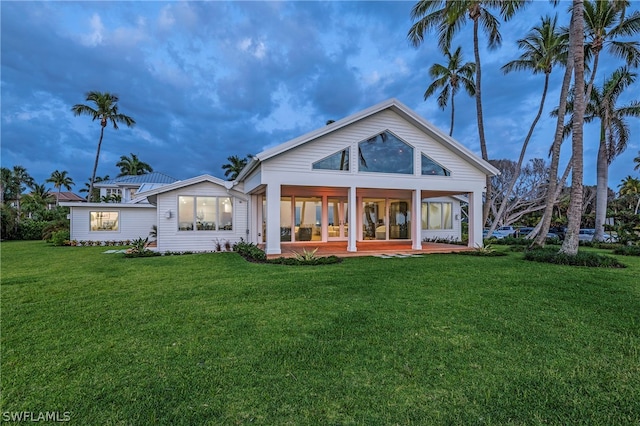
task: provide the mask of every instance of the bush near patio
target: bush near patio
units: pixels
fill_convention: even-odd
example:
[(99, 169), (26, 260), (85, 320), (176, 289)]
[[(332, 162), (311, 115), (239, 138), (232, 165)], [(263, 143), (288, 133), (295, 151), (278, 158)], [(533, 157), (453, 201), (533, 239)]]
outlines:
[(43, 242), (4, 242), (0, 244), (2, 267), (0, 310), (2, 314), (1, 355), (2, 411), (68, 410), (72, 424), (602, 424), (638, 424), (640, 416), (640, 257), (625, 257), (626, 269), (583, 268), (524, 261), (520, 252), (498, 258), (436, 254), (415, 258), (348, 258), (330, 267), (294, 266), (248, 263), (234, 252), (141, 258), (131, 261), (115, 254), (103, 254), (105, 247), (53, 247)]

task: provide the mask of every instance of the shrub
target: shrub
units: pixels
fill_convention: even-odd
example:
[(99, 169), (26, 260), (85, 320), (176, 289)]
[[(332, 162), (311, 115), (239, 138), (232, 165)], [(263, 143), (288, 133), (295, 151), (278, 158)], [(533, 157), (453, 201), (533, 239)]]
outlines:
[(458, 254), (464, 255), (479, 256), (492, 257), (501, 256), (505, 256), (507, 253), (495, 251), (491, 244), (487, 244), (483, 246), (477, 246), (471, 251), (467, 251), (455, 252)]
[(53, 233), (51, 237), (51, 243), (55, 246), (60, 246), (65, 245), (66, 242), (68, 242), (70, 238), (70, 234), (68, 230), (61, 230)]
[(640, 256), (640, 246), (636, 245), (622, 246), (621, 244), (619, 247), (615, 248), (613, 252), (614, 254), (632, 256)]
[(249, 261), (266, 261), (266, 256), (265, 252), (256, 245), (252, 243), (248, 243), (242, 240), (233, 246), (233, 250)]
[(160, 256), (162, 253), (152, 251), (147, 249), (148, 243), (148, 237), (146, 238), (140, 238), (133, 240), (131, 249), (126, 250), (125, 257), (129, 258), (140, 257), (145, 257)]
[(20, 222), (18, 226), (18, 239), (25, 240), (42, 240), (45, 228), (51, 223), (44, 221), (39, 221), (27, 219)]
[(542, 248), (525, 251), (524, 256), (525, 260), (563, 265), (576, 266), (598, 267), (615, 268), (622, 268), (627, 267), (612, 257), (589, 252), (579, 252), (574, 256), (561, 253), (555, 248)]
[(309, 260), (304, 260), (296, 258), (289, 258), (281, 257), (273, 259), (266, 260), (267, 263), (276, 264), (295, 266), (314, 265), (325, 265), (334, 264), (342, 262), (341, 258), (331, 255), (333, 256), (321, 257), (315, 257)]

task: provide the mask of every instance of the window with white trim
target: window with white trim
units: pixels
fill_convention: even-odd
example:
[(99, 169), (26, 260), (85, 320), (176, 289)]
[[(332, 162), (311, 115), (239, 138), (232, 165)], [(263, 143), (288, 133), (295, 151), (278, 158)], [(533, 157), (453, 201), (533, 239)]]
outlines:
[(453, 229), (452, 210), (453, 212), (453, 203), (449, 202), (422, 202), (421, 214), (422, 230), (436, 230)]
[(90, 231), (119, 231), (119, 211), (90, 211)]
[(188, 196), (178, 196), (178, 231), (229, 231), (233, 230), (233, 203), (231, 197)]

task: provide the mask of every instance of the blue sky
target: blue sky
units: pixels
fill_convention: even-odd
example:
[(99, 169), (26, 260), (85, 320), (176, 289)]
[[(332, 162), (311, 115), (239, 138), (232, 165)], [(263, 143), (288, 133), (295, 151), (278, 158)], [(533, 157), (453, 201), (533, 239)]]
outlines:
[[(55, 170), (67, 170), (76, 183), (76, 193), (91, 175), (100, 126), (88, 117), (74, 117), (69, 108), (85, 101), (86, 91), (95, 90), (118, 94), (120, 111), (136, 119), (135, 128), (106, 129), (97, 175), (118, 175), (115, 165), (121, 155), (134, 153), (157, 170), (182, 180), (205, 172), (223, 178), (222, 166), (230, 155), (254, 154), (324, 125), (328, 119), (336, 120), (390, 98), (396, 98), (445, 131), (449, 129), (449, 110), (438, 109), (435, 96), (424, 102), (423, 94), (430, 81), (427, 70), (435, 62), (444, 63), (433, 35), (419, 48), (413, 48), (405, 38), (411, 25), (410, 12), (414, 2), (270, 2), (1, 2), (1, 164), (5, 167), (22, 164), (40, 184)], [(501, 25), (502, 47), (492, 51), (486, 50), (486, 39), (482, 38), (483, 100), (489, 157), (516, 159), (539, 102), (544, 76), (517, 71), (504, 76), (499, 67), (520, 55), (516, 44), (544, 14), (557, 12), (563, 25), (569, 22), (566, 0), (555, 9), (546, 1), (535, 1), (515, 19)], [(546, 157), (556, 122), (547, 113), (557, 105), (562, 69), (553, 74), (545, 112), (530, 145), (528, 158)], [(479, 155), (475, 101), (461, 93), (457, 98), (454, 137)], [(640, 148), (640, 119), (629, 120), (632, 138), (627, 150), (610, 167), (610, 187), (616, 188), (622, 178), (634, 173), (632, 160)], [(585, 130), (585, 184), (594, 185), (598, 128), (594, 123)], [(454, 41), (454, 45), (462, 45), (466, 61), (473, 61), (471, 25), (467, 24)], [(622, 63), (605, 54), (599, 66), (597, 84)], [(625, 96), (627, 102), (640, 92), (638, 82)], [(563, 159), (567, 159), (570, 146), (565, 143)], [(640, 9), (640, 3), (633, 2), (631, 11)]]

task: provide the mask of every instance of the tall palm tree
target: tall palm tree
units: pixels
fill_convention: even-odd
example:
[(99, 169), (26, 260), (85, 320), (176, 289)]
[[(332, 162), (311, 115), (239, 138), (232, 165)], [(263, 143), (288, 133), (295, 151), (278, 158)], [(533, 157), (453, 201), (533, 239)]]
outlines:
[(600, 53), (605, 47), (613, 55), (623, 58), (628, 66), (637, 67), (640, 63), (640, 42), (634, 40), (628, 41), (619, 40), (624, 37), (632, 37), (640, 32), (640, 12), (635, 11), (629, 17), (625, 17), (626, 8), (630, 1), (612, 0), (585, 0), (584, 5), (585, 35), (585, 46), (589, 55), (593, 55), (593, 63), (589, 82), (586, 93), (586, 99), (589, 99), (598, 67)]
[(579, 232), (582, 215), (583, 193), (583, 166), (584, 162), (583, 153), (583, 132), (585, 101), (582, 92), (585, 83), (584, 74), (585, 65), (584, 42), (584, 4), (583, 0), (573, 0), (570, 33), (570, 48), (573, 59), (574, 81), (574, 94), (578, 89), (580, 96), (575, 96), (572, 132), (572, 158), (571, 197), (567, 215), (568, 219), (567, 230), (560, 252), (567, 255), (574, 256), (578, 254), (579, 238)]
[[(488, 161), (488, 155), (484, 130), (481, 89), (481, 64), (479, 50), (479, 32), (480, 26), (488, 37), (488, 48), (497, 48), (501, 43), (501, 38), (498, 19), (490, 13), (489, 9), (498, 9), (502, 19), (507, 21), (530, 0), (461, 0), (457, 1), (441, 0), (421, 0), (412, 7), (411, 18), (416, 21), (409, 30), (408, 37), (411, 43), (417, 47), (424, 41), (425, 34), (432, 30), (437, 30), (440, 48), (450, 47), (452, 38), (465, 25), (467, 17), (473, 22), (473, 37), (474, 55), (476, 67), (475, 84), (475, 94), (478, 131), (482, 156), (484, 160)], [(487, 198), (492, 193), (491, 180), (487, 175), (486, 184)], [(489, 203), (485, 203), (483, 211), (483, 221), (487, 220), (489, 209)]]
[(61, 188), (64, 187), (69, 191), (73, 185), (75, 185), (72, 178), (69, 176), (67, 171), (61, 171), (55, 170), (51, 175), (45, 182), (49, 183), (53, 183), (55, 188), (57, 188), (58, 192), (57, 200), (56, 205), (59, 206), (59, 202), (60, 198)]
[(92, 121), (100, 120), (101, 129), (93, 171), (89, 190), (89, 194), (93, 194), (93, 189), (104, 132), (105, 128), (110, 121), (116, 131), (118, 128), (118, 123), (122, 123), (131, 128), (135, 123), (134, 119), (118, 112), (118, 107), (117, 103), (119, 99), (117, 95), (106, 92), (91, 91), (86, 94), (86, 101), (92, 102), (92, 105), (78, 104), (74, 105), (71, 109), (75, 116), (88, 115), (92, 117)]
[(140, 161), (136, 154), (131, 153), (129, 157), (125, 155), (121, 156), (119, 162), (115, 165), (120, 169), (120, 173), (117, 177), (125, 176), (130, 175), (141, 175), (153, 172), (153, 168), (147, 163)]
[(633, 159), (633, 160), (635, 164), (634, 170), (640, 170), (640, 150), (638, 153), (638, 156)]
[[(600, 136), (597, 163), (597, 175), (596, 208), (594, 241), (604, 241), (604, 225), (606, 218), (608, 198), (608, 169), (613, 160), (625, 150), (630, 137), (628, 124), (624, 118), (631, 117), (640, 117), (640, 101), (635, 100), (624, 106), (616, 105), (621, 94), (636, 81), (637, 74), (630, 71), (625, 66), (614, 72), (605, 82), (601, 90), (596, 87), (592, 89), (589, 102), (586, 106), (584, 119), (587, 124), (597, 119), (600, 121)], [(568, 111), (573, 110), (573, 96), (568, 103)], [(573, 116), (569, 121), (568, 128), (572, 123)]]
[(475, 86), (473, 78), (475, 71), (475, 64), (471, 62), (462, 63), (461, 47), (458, 47), (452, 55), (449, 48), (445, 46), (443, 52), (448, 61), (446, 65), (436, 63), (429, 68), (429, 75), (433, 80), (424, 93), (425, 100), (434, 94), (436, 90), (442, 88), (437, 98), (438, 106), (444, 111), (450, 99), (451, 103), (451, 120), (449, 136), (453, 134), (455, 111), (454, 98), (461, 85), (471, 97), (475, 95)]
[(619, 186), (620, 190), (619, 192), (621, 196), (628, 195), (637, 197), (637, 201), (634, 212), (637, 215), (640, 208), (640, 179), (631, 177), (630, 175), (624, 179)]
[(249, 159), (253, 155), (247, 155), (246, 157), (242, 158), (236, 155), (232, 155), (226, 159), (230, 162), (222, 165), (222, 169), (225, 170), (225, 177), (228, 177), (228, 180), (231, 181), (235, 180), (244, 167), (247, 165)]
[[(557, 27), (557, 15), (552, 18), (548, 16), (541, 18), (541, 24), (534, 27), (524, 39), (518, 40), (518, 46), (523, 52), (519, 58), (506, 64), (501, 69), (506, 73), (516, 70), (529, 70), (536, 74), (543, 73), (545, 78), (542, 94), (538, 110), (523, 143), (514, 175), (506, 189), (505, 199), (509, 198), (519, 176), (525, 156), (527, 148), (535, 128), (542, 114), (548, 89), (550, 75), (554, 66), (558, 64), (566, 64), (568, 52), (568, 34)], [(488, 234), (490, 236), (502, 219), (508, 203), (503, 202), (496, 215)]]

